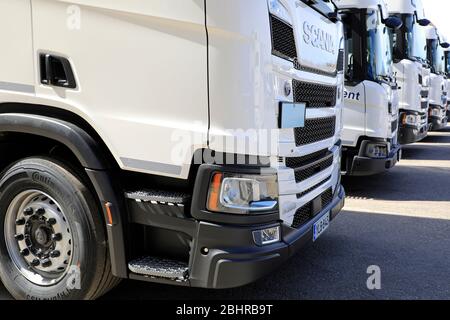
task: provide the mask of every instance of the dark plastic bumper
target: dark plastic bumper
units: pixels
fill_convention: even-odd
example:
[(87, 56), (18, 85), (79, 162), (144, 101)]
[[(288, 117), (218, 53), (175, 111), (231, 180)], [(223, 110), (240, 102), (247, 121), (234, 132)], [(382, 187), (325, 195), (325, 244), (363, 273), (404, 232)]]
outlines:
[(396, 165), (396, 163), (400, 161), (401, 157), (401, 146), (399, 145), (392, 150), (387, 158), (377, 159), (359, 156), (354, 156), (352, 164), (350, 170), (347, 171), (347, 175), (354, 176), (369, 176), (379, 174), (384, 172), (390, 169)]
[(448, 118), (447, 116), (443, 118), (431, 116), (429, 118), (431, 126), (431, 130), (436, 131), (441, 130), (447, 127), (448, 122)]
[(428, 125), (426, 125), (419, 129), (416, 127), (408, 126), (404, 126), (400, 127), (399, 132), (399, 137), (398, 139), (400, 144), (403, 145), (411, 144), (423, 140), (428, 134)]
[[(335, 218), (344, 206), (345, 198), (345, 191), (341, 185), (331, 204), (300, 229), (294, 229), (278, 222), (270, 224), (247, 226), (221, 225), (204, 222), (199, 222), (194, 243), (190, 266), (190, 286), (195, 287), (219, 289), (238, 287), (251, 283), (272, 272), (292, 256), (301, 248), (313, 240), (313, 225), (326, 214), (330, 213), (331, 221)], [(266, 246), (256, 246), (253, 237), (253, 231), (264, 229), (273, 226), (280, 226), (281, 230), (282, 242)], [(206, 255), (204, 248), (209, 248)]]

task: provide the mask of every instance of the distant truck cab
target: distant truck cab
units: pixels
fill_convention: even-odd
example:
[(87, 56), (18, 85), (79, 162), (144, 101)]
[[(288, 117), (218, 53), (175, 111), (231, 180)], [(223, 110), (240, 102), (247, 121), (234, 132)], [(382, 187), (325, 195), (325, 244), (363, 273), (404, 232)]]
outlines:
[(389, 17), (386, 3), (381, 0), (362, 1), (350, 0), (341, 0), (336, 2), (344, 22), (346, 51), (345, 66), (345, 86), (343, 116), (343, 130), (342, 134), (343, 148), (342, 170), (345, 175), (367, 176), (384, 172), (390, 169), (397, 163), (401, 156), (401, 150), (398, 140), (398, 105), (399, 101), (397, 84), (393, 70), (392, 52), (390, 47), (389, 28), (398, 28), (402, 25), (399, 19)]
[(430, 87), (429, 125), (431, 130), (440, 130), (446, 127), (448, 122), (447, 111), (447, 88), (445, 54), (445, 50), (449, 47), (449, 43), (442, 42), (442, 39), (436, 27), (430, 25), (427, 29), (427, 39), (428, 57), (431, 66)]
[(397, 17), (402, 20), (403, 26), (391, 34), (391, 40), (393, 48), (394, 68), (399, 85), (400, 105), (399, 142), (402, 144), (408, 144), (420, 141), (427, 136), (429, 127), (428, 122), (429, 95), (430, 85), (430, 67), (427, 60), (426, 39), (426, 33), (425, 26), (429, 25), (430, 21), (425, 19), (423, 7), (421, 0), (414, 1), (406, 0), (389, 0), (389, 7), (390, 14)]

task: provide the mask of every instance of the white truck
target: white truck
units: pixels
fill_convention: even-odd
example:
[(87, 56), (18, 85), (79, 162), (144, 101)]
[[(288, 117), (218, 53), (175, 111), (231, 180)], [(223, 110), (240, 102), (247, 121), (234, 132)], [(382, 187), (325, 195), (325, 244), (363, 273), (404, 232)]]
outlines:
[(200, 288), (228, 288), (244, 285), (270, 273), (304, 245), (318, 239), (343, 207), (345, 193), (340, 181), (341, 125), (341, 106), (343, 102), (343, 26), (332, 2), (287, 0), (154, 0), (150, 1), (54, 0), (0, 0), (0, 37), (4, 44), (0, 61), (0, 259), (0, 279), (14, 297), (20, 299), (95, 299), (111, 289), (123, 278)]
[(401, 157), (401, 150), (398, 140), (398, 106), (399, 100), (396, 83), (393, 71), (393, 63), (390, 47), (389, 28), (397, 28), (402, 25), (399, 19), (389, 17), (386, 3), (381, 0), (340, 0), (335, 2), (342, 16), (345, 28), (346, 60), (344, 105), (343, 112), (343, 130), (342, 137), (343, 145), (342, 170), (344, 174), (355, 176), (368, 176), (384, 172), (394, 166)]
[(428, 58), (431, 66), (430, 87), (429, 125), (431, 130), (440, 130), (446, 127), (448, 122), (447, 111), (447, 84), (445, 70), (445, 49), (449, 48), (449, 44), (441, 41), (442, 39), (437, 29), (434, 25), (432, 25), (427, 27), (427, 40)]
[(445, 51), (445, 71), (446, 75), (447, 101), (447, 116), (450, 120), (450, 50), (448, 47)]
[(431, 71), (427, 61), (426, 38), (426, 28), (431, 22), (425, 18), (422, 0), (389, 0), (389, 7), (390, 14), (399, 18), (403, 23), (402, 27), (390, 35), (393, 48), (394, 68), (399, 85), (400, 105), (399, 142), (404, 145), (420, 141), (427, 136), (429, 127), (428, 122), (430, 79)]

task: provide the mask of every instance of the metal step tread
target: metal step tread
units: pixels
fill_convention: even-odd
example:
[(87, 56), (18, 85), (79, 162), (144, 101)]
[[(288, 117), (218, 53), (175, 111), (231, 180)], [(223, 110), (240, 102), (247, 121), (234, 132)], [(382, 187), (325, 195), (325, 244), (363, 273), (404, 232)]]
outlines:
[(181, 280), (187, 280), (188, 276), (188, 265), (189, 264), (173, 260), (165, 259), (154, 257), (143, 257), (133, 261), (128, 264), (129, 269), (134, 273), (147, 276), (170, 279)]
[(125, 192), (125, 197), (128, 199), (137, 200), (147, 202), (169, 203), (178, 204), (185, 204), (189, 202), (191, 198), (189, 194), (178, 192), (173, 192), (157, 190), (152, 190), (144, 189), (146, 190), (133, 191), (129, 191)]

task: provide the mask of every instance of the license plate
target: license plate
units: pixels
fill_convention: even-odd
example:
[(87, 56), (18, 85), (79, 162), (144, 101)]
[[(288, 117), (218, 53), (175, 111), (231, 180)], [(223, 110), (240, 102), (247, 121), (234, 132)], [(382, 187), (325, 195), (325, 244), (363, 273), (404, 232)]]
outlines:
[(319, 221), (314, 224), (313, 231), (314, 234), (313, 241), (316, 241), (328, 228), (330, 224), (330, 213), (328, 213), (322, 217)]

